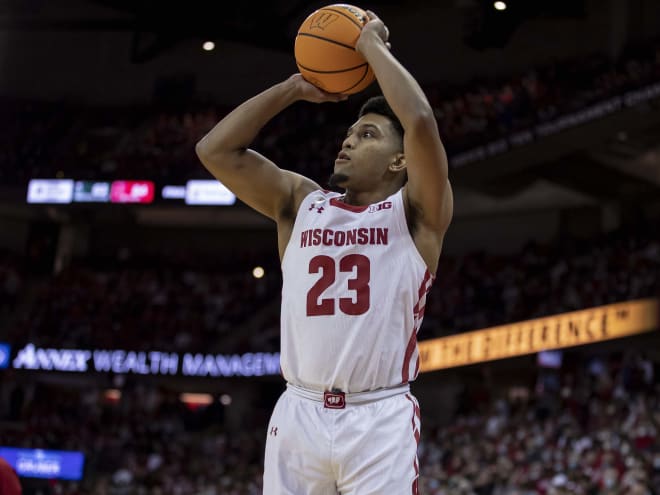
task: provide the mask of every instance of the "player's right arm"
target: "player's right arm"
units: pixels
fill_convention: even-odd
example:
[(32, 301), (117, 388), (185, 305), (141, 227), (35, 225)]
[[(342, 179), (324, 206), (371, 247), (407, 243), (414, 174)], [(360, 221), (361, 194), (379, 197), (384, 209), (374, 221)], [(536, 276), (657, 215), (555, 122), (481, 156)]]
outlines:
[(269, 120), (296, 101), (303, 100), (313, 102), (340, 101), (346, 97), (326, 93), (304, 80), (300, 74), (296, 74), (241, 104), (224, 118), (196, 144), (196, 152), (200, 160), (207, 170), (235, 194), (242, 201), (254, 209), (276, 221), (280, 219), (283, 212), (292, 211), (307, 193), (318, 187), (313, 181), (293, 172), (281, 169), (272, 162), (257, 152), (248, 148), (259, 132)]

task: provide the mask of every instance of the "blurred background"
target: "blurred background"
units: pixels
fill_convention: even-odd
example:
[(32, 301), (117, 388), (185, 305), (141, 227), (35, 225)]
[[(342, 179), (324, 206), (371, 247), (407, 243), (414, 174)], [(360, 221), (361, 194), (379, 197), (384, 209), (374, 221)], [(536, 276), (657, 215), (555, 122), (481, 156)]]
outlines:
[[(235, 105), (294, 73), (293, 41), (300, 22), (324, 2), (272, 0), (264, 3), (141, 0), (0, 0), (0, 455), (19, 471), (24, 494), (209, 495), (261, 494), (263, 447), (269, 413), (285, 385), (278, 373), (280, 273), (274, 224), (245, 207), (211, 177), (194, 155), (194, 144)], [(543, 346), (524, 348), (506, 339), (507, 360), (468, 356), (452, 365), (446, 351), (439, 366), (425, 366), (413, 388), (424, 414), (420, 448), (421, 492), (428, 495), (660, 494), (660, 340), (658, 332), (660, 283), (660, 3), (656, 0), (506, 0), (380, 1), (359, 4), (378, 13), (391, 30), (392, 51), (422, 84), (433, 107), (450, 160), (456, 208), (418, 339), (434, 353), (459, 335), (501, 325), (524, 332), (550, 326), (548, 316), (573, 312), (551, 352)], [(343, 136), (362, 102), (379, 89), (377, 85), (341, 104), (296, 103), (268, 124), (252, 146), (280, 165), (325, 184)]]

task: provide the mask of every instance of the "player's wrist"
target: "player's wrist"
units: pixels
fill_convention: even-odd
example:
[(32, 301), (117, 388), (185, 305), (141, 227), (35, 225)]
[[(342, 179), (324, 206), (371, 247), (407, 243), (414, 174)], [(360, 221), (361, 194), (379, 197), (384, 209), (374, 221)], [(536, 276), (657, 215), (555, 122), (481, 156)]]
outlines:
[(285, 96), (289, 101), (289, 103), (293, 103), (304, 99), (304, 93), (303, 88), (300, 82), (301, 77), (300, 74), (294, 74), (288, 78), (279, 84), (280, 85)]
[(356, 45), (355, 49), (361, 54), (368, 60), (369, 54), (372, 50), (381, 46), (386, 47), (385, 43), (379, 35), (376, 32), (371, 31), (367, 32), (363, 32), (360, 36)]

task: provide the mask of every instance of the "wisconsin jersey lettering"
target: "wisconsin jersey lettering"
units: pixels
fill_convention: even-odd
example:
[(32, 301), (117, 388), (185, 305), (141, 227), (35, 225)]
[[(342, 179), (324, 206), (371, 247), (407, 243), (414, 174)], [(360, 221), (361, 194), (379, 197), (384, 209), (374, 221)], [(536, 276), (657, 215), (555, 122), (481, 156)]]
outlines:
[(294, 385), (319, 391), (336, 390), (352, 393), (394, 386), (414, 380), (419, 370), (419, 359), (416, 336), (423, 318), (426, 295), (433, 280), (408, 231), (401, 190), (380, 203), (359, 207), (342, 203), (337, 192), (314, 191), (304, 199), (299, 209), (292, 234), (282, 262), (283, 281), (281, 323), (281, 365), (284, 378)]

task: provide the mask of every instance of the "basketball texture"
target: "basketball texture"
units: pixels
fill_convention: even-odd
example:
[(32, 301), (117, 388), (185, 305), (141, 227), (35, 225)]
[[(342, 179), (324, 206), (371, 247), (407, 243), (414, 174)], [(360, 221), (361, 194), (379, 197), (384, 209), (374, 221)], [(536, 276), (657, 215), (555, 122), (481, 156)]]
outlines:
[(365, 59), (354, 49), (363, 26), (369, 20), (366, 12), (359, 8), (348, 4), (334, 4), (319, 9), (306, 18), (300, 27), (296, 37), (294, 50), (296, 62), (300, 72), (305, 79), (326, 92), (333, 93), (352, 94), (363, 90), (373, 82), (374, 74)]

